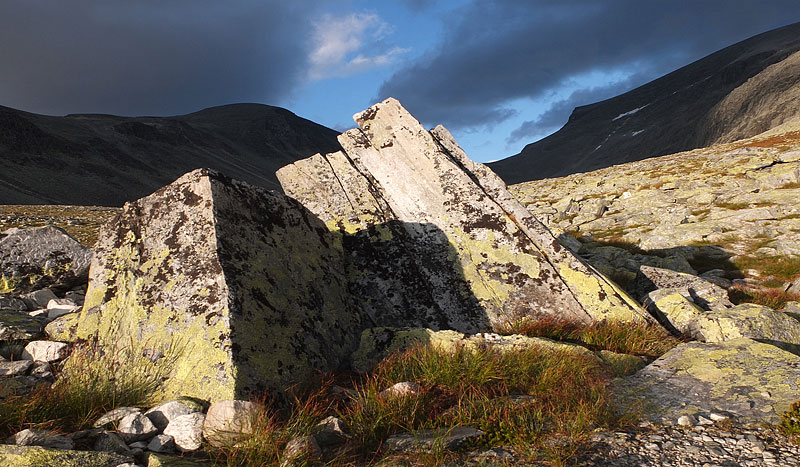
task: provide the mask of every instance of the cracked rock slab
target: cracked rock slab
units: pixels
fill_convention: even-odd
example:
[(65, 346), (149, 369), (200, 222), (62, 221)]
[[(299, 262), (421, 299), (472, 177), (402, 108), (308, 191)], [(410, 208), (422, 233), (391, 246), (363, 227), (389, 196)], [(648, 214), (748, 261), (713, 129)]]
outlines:
[(721, 412), (732, 415), (740, 421), (747, 423), (776, 423), (780, 421), (780, 414), (788, 410), (800, 392), (800, 357), (772, 345), (744, 338), (740, 338), (714, 344), (693, 342), (678, 346), (632, 376), (616, 379), (613, 387), (621, 412), (639, 409), (652, 421), (672, 423), (683, 415), (692, 416), (699, 413)]

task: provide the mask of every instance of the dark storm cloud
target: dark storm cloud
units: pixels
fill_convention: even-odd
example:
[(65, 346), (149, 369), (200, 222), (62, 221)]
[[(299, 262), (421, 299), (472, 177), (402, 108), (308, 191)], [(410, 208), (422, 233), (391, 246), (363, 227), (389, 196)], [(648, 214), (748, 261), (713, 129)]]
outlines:
[(9, 0), (0, 3), (0, 104), (41, 113), (99, 112), (132, 115), (150, 114), (163, 115), (183, 113), (214, 105), (245, 101), (280, 102), (299, 79), (304, 70), (307, 51), (303, 31), (310, 30), (307, 21), (311, 2), (186, 0), (79, 0), (71, 1)]
[[(480, 127), (500, 122), (512, 115), (511, 100), (522, 98), (540, 98), (551, 94), (559, 85), (572, 77), (591, 72), (631, 67), (638, 62), (648, 62), (648, 81), (726, 46), (759, 33), (800, 20), (800, 11), (795, 0), (777, 0), (766, 2), (719, 0), (603, 0), (480, 0), (456, 10), (449, 18), (445, 39), (437, 50), (396, 73), (381, 86), (378, 98), (396, 97), (413, 113), (429, 124), (440, 123), (456, 128)], [(543, 116), (540, 127), (532, 123), (518, 132), (536, 133), (570, 112), (555, 107), (552, 114)], [(569, 105), (592, 103), (569, 98)]]

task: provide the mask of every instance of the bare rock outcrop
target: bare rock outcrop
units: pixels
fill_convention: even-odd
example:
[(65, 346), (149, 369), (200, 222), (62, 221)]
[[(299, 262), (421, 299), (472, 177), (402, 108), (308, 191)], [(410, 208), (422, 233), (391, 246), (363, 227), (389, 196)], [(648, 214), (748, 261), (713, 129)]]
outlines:
[(561, 245), (544, 226), (507, 192), (504, 183), (485, 166), (470, 161), (447, 130), (440, 126), (428, 133), (395, 99), (388, 99), (353, 117), (361, 129), (347, 131), (338, 138), (345, 152), (314, 156), (281, 169), (277, 175), (285, 190), (342, 235), (352, 293), (375, 325), (417, 326), (464, 331), (487, 330), (498, 324), (526, 316), (549, 315), (585, 323), (603, 319), (626, 320), (650, 319), (624, 292)]
[(78, 322), (77, 335), (82, 338), (97, 337), (101, 345), (113, 346), (120, 342), (141, 344), (143, 353), (151, 359), (172, 358), (176, 360), (165, 384), (166, 397), (184, 395), (212, 401), (247, 397), (251, 392), (277, 388), (288, 382), (301, 380), (316, 370), (335, 370), (358, 344), (360, 314), (351, 307), (342, 270), (341, 250), (337, 249), (337, 236), (297, 201), (225, 177), (207, 169), (197, 169), (140, 201), (126, 204), (119, 216), (104, 227), (96, 248), (86, 300)]

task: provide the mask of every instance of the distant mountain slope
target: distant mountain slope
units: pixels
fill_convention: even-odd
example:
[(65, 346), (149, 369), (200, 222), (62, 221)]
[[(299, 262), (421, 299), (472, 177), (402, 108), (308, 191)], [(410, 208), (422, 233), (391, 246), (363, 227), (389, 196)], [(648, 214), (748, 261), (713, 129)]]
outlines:
[(682, 151), (753, 136), (800, 115), (800, 22), (750, 38), (728, 47), (629, 92), (601, 102), (576, 108), (565, 126), (557, 132), (539, 141), (528, 145), (517, 155), (488, 165), (510, 184), (589, 171), (618, 164)]
[(331, 152), (339, 149), (335, 131), (297, 116), (285, 109), (259, 104), (232, 104), (174, 117), (121, 117), (95, 114), (58, 117), (34, 114), (0, 106), (0, 204), (60, 204), (117, 206), (145, 195), (172, 181), (184, 173), (199, 167), (209, 167), (250, 183), (272, 189), (280, 189), (274, 174), (278, 168), (318, 152)]

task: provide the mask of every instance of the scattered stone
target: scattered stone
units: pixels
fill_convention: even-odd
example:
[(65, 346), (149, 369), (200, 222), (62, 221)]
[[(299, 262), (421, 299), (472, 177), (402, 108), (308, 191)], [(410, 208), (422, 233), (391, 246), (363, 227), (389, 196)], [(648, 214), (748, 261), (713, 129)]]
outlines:
[[(88, 270), (91, 259), (91, 249), (83, 246), (61, 229), (53, 226), (34, 228), (11, 228), (0, 234), (0, 293), (20, 293), (34, 290), (49, 286), (71, 287), (85, 281), (88, 276)], [(47, 306), (45, 302), (41, 307)]]
[(160, 453), (167, 453), (175, 451), (175, 445), (174, 438), (169, 435), (162, 434), (154, 437), (147, 445), (147, 450)]
[(696, 418), (692, 416), (687, 415), (683, 415), (679, 417), (678, 416), (677, 423), (679, 426), (693, 426), (698, 423), (697, 422)]
[(24, 301), (18, 298), (9, 296), (0, 296), (0, 310), (15, 311), (27, 311), (27, 306)]
[(55, 299), (49, 301), (47, 305), (47, 318), (54, 319), (67, 314), (77, 312), (80, 308), (72, 300), (66, 299)]
[(50, 339), (63, 342), (75, 342), (79, 315), (78, 313), (70, 313), (56, 318), (49, 323), (45, 325), (44, 330), (45, 333)]
[(199, 404), (187, 399), (180, 399), (163, 403), (148, 410), (145, 414), (161, 432), (164, 430), (171, 420), (179, 416), (198, 412), (202, 412), (202, 408)]
[(122, 439), (127, 443), (148, 439), (157, 434), (159, 430), (153, 424), (150, 419), (140, 412), (136, 412), (125, 416), (118, 422), (117, 431)]
[(204, 437), (208, 440), (211, 445), (217, 447), (234, 442), (240, 435), (251, 433), (253, 420), (257, 413), (258, 405), (251, 402), (238, 400), (225, 400), (215, 402), (210, 406), (205, 418), (202, 429)]
[(68, 344), (60, 342), (50, 341), (34, 341), (27, 344), (22, 354), (23, 359), (41, 362), (51, 362), (59, 360), (65, 357), (68, 349)]
[(323, 448), (340, 444), (347, 440), (349, 436), (347, 433), (348, 429), (345, 421), (337, 417), (329, 416), (324, 419), (312, 429), (312, 433), (317, 443)]
[(176, 417), (170, 421), (163, 434), (171, 436), (174, 440), (176, 446), (180, 451), (185, 452), (195, 451), (201, 447), (203, 435), (203, 426), (206, 416), (201, 413), (192, 413), (185, 415), (181, 415)]
[[(293, 199), (239, 182), (210, 170), (198, 169), (144, 198), (126, 205), (117, 217), (102, 227), (96, 248), (86, 300), (80, 315), (77, 333), (78, 338), (97, 336), (101, 349), (132, 340), (143, 343), (151, 350), (167, 353), (176, 336), (181, 336), (181, 349), (164, 384), (165, 398), (185, 395), (211, 401), (231, 399), (281, 387), (288, 382), (302, 380), (317, 371), (337, 369), (356, 347), (361, 327), (361, 314), (350, 304), (342, 264), (341, 241), (320, 220)], [(264, 339), (268, 334), (281, 339)]]
[(101, 416), (93, 425), (96, 428), (105, 428), (116, 429), (118, 422), (127, 416), (141, 412), (141, 409), (136, 407), (120, 407), (110, 411)]
[(48, 288), (42, 289), (27, 293), (22, 298), (25, 303), (28, 310), (32, 311), (40, 309), (46, 309), (48, 304), (51, 300), (58, 299), (54, 292)]
[(733, 307), (729, 299), (727, 290), (710, 281), (695, 275), (644, 265), (639, 268), (639, 272), (630, 287), (632, 293), (641, 299), (651, 292), (658, 289), (668, 289), (681, 294), (690, 300), (703, 310), (720, 310)]
[(10, 444), (15, 444), (21, 446), (38, 446), (66, 450), (73, 449), (74, 443), (70, 438), (51, 431), (39, 429), (25, 429), (15, 434), (6, 441)]
[(0, 359), (0, 377), (9, 376), (15, 376), (24, 375), (30, 368), (33, 364), (33, 362), (29, 360), (9, 361), (4, 359)]
[(379, 393), (383, 397), (402, 397), (415, 396), (421, 394), (422, 390), (421, 386), (414, 382), (399, 382)]
[(0, 399), (16, 395), (25, 395), (29, 393), (39, 386), (47, 382), (43, 379), (35, 376), (25, 375), (21, 375), (19, 376), (9, 377), (2, 379), (2, 384), (0, 384)]
[(46, 362), (33, 362), (29, 375), (51, 381), (55, 380), (54, 379), (54, 375), (50, 364)]
[(25, 341), (35, 339), (42, 335), (43, 326), (41, 322), (33, 317), (21, 312), (10, 310), (0, 310), (0, 341)]
[(437, 448), (443, 448), (449, 450), (453, 450), (457, 449), (464, 444), (478, 438), (484, 434), (482, 431), (471, 427), (456, 427), (449, 429), (421, 430), (392, 436), (387, 439), (385, 445), (387, 450), (392, 451), (428, 451)]
[(114, 452), (120, 454), (130, 454), (130, 449), (129, 447), (118, 434), (112, 432), (104, 431), (97, 436), (94, 443), (94, 451)]
[(321, 457), (322, 452), (319, 446), (313, 436), (302, 436), (289, 441), (284, 449), (281, 458), (281, 466), (286, 467), (294, 465), (302, 465), (317, 460)]

